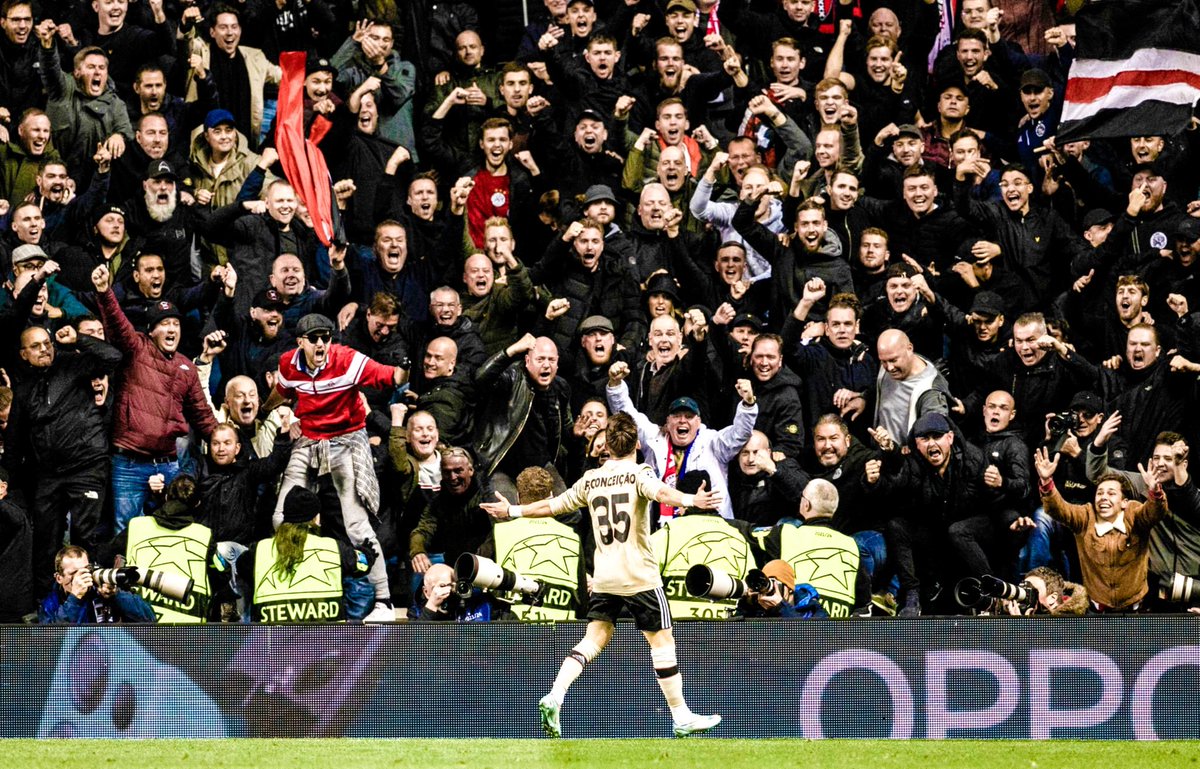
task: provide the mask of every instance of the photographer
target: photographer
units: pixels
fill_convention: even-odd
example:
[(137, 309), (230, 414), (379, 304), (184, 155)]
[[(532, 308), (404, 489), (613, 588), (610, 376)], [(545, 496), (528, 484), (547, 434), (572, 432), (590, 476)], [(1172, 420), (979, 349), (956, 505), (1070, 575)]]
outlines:
[[(794, 569), (785, 561), (778, 558), (767, 563), (762, 570), (763, 574), (771, 580), (770, 589), (761, 592), (748, 591), (739, 602), (738, 613), (748, 619), (774, 618), (791, 619), (823, 618), (828, 616), (817, 599), (816, 591), (809, 585), (802, 585), (798, 595)], [(802, 596), (803, 602), (797, 602)]]
[(40, 606), (38, 620), (39, 624), (148, 623), (155, 623), (155, 614), (151, 606), (138, 595), (111, 584), (95, 584), (88, 554), (85, 549), (75, 546), (66, 546), (58, 552), (55, 559), (55, 585)]
[(1015, 616), (1027, 615), (1081, 616), (1086, 613), (1088, 606), (1088, 593), (1082, 585), (1068, 581), (1059, 573), (1047, 567), (1038, 567), (1025, 574), (1023, 582), (1037, 592), (1037, 606), (1032, 608), (1023, 608), (1017, 601), (1001, 601), (1001, 607), (1005, 613)]

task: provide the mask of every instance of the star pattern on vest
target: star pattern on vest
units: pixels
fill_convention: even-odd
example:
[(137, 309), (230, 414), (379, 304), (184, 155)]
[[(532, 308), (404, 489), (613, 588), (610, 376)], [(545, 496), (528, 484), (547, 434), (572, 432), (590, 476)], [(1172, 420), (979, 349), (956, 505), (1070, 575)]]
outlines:
[(502, 565), (524, 575), (538, 577), (552, 577), (559, 576), (575, 579), (575, 572), (571, 565), (571, 561), (579, 556), (579, 542), (558, 534), (537, 534), (520, 540), (511, 547)]
[[(675, 573), (685, 573), (691, 565), (702, 564), (738, 577), (746, 573), (748, 549), (744, 540), (724, 532), (707, 531), (696, 535), (682, 545), (664, 566), (664, 572)], [(738, 553), (732, 555), (727, 552), (730, 543)], [(714, 549), (719, 549), (723, 553), (718, 557), (714, 557)]]
[(203, 574), (207, 556), (202, 544), (195, 540), (179, 536), (167, 535), (153, 537), (140, 544), (131, 555), (132, 562), (143, 568), (174, 571), (194, 578), (196, 574)]
[(830, 578), (844, 588), (848, 593), (852, 593), (858, 571), (858, 564), (852, 561), (853, 555), (839, 548), (815, 548), (804, 553), (791, 564), (795, 572), (797, 583), (808, 583), (817, 584), (824, 578)]
[(294, 590), (303, 587), (304, 583), (311, 580), (315, 583), (313, 588), (326, 588), (335, 584), (336, 571), (340, 566), (340, 559), (337, 554), (321, 550), (307, 550), (290, 580), (281, 578), (280, 572), (272, 568), (260, 584), (276, 589), (287, 587)]

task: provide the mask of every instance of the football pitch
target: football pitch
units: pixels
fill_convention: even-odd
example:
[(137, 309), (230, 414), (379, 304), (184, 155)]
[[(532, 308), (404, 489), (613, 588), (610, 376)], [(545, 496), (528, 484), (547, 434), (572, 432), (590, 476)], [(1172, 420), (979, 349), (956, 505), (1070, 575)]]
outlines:
[(299, 769), (369, 769), (383, 767), (539, 769), (543, 767), (689, 767), (723, 769), (760, 769), (772, 767), (819, 767), (823, 769), (883, 769), (915, 767), (922, 769), (1042, 769), (1102, 767), (1195, 767), (1200, 757), (1200, 742), (988, 741), (925, 741), (764, 739), (760, 740), (696, 738), (685, 740), (403, 740), (342, 738), (279, 740), (39, 740), (19, 739), (0, 741), (0, 767), (105, 766), (150, 769), (228, 769), (232, 767), (295, 767)]

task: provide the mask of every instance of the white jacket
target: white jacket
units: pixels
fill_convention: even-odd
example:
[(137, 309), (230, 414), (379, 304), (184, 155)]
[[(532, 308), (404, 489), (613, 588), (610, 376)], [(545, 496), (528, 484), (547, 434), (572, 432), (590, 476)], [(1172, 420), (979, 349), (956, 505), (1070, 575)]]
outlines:
[[(747, 406), (743, 401), (739, 401), (733, 423), (720, 430), (714, 430), (701, 423), (679, 475), (692, 470), (706, 470), (711, 480), (711, 490), (720, 492), (724, 498), (719, 513), (726, 519), (734, 518), (728, 491), (727, 466), (736, 456), (749, 439), (755, 424), (758, 412), (758, 405)], [(661, 426), (655, 424), (646, 416), (635, 409), (630, 401), (627, 383), (623, 381), (616, 387), (607, 387), (606, 391), (610, 409), (614, 412), (623, 411), (635, 420), (645, 460), (661, 479), (669, 449), (669, 439)]]

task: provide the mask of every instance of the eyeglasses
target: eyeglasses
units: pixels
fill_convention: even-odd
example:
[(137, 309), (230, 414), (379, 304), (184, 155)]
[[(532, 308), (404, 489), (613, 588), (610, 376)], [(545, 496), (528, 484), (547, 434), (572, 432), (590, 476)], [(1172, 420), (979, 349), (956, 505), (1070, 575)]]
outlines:
[(313, 332), (308, 334), (303, 337), (311, 343), (329, 342), (331, 340), (332, 336), (331, 332), (325, 331), (318, 332)]

